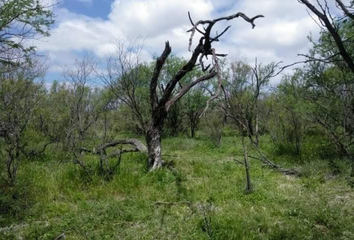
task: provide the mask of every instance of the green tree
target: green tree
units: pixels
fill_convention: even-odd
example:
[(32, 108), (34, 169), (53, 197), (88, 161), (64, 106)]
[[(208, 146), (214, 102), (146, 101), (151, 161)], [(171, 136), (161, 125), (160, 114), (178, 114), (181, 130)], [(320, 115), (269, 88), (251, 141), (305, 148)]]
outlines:
[(354, 95), (353, 76), (352, 72), (347, 70), (347, 68), (342, 68), (322, 63), (316, 62), (310, 64), (308, 67), (304, 78), (306, 82), (307, 88), (305, 97), (310, 104), (310, 113), (309, 115), (313, 122), (322, 127), (338, 154), (347, 159), (351, 160), (352, 166), (351, 176), (354, 176), (354, 108)]
[(285, 169), (269, 160), (260, 150), (259, 145), (259, 137), (260, 133), (259, 124), (262, 116), (260, 116), (261, 110), (260, 103), (266, 92), (266, 87), (268, 86), (270, 79), (276, 76), (281, 72), (277, 69), (279, 64), (273, 63), (265, 65), (255, 63), (257, 64), (253, 68), (243, 61), (239, 61), (231, 64), (231, 73), (228, 77), (224, 89), (224, 102), (222, 109), (225, 115), (232, 120), (235, 125), (240, 131), (242, 135), (248, 138), (252, 146), (260, 155), (260, 160), (269, 167), (280, 171), (287, 174), (297, 174), (297, 171), (290, 169)]
[(353, 79), (354, 73), (354, 62), (353, 47), (354, 27), (353, 29), (354, 15), (352, 9), (353, 5), (353, 1), (350, 2), (350, 6), (346, 6), (341, 0), (334, 0), (341, 12), (334, 14), (327, 6), (327, 0), (324, 0), (325, 5), (318, 2), (314, 4), (306, 0), (298, 0), (303, 4), (315, 15), (319, 18), (322, 27), (319, 41), (313, 41), (313, 47), (308, 55), (305, 55), (308, 63), (304, 69), (305, 73), (303, 78), (307, 85), (306, 98), (311, 105), (309, 117), (324, 130), (339, 154), (343, 157), (352, 160), (352, 170), (351, 175), (354, 176), (354, 130), (353, 126), (354, 118), (354, 111), (353, 107), (354, 99)]
[(295, 153), (296, 155), (300, 155), (306, 126), (307, 128), (310, 124), (307, 120), (308, 108), (307, 110), (308, 105), (304, 98), (305, 88), (303, 78), (303, 71), (299, 69), (294, 72), (294, 75), (287, 75), (283, 77), (281, 82), (277, 87), (275, 92), (267, 100), (271, 110), (267, 129), (270, 133), (273, 142), (281, 152), (282, 149), (288, 153)]
[(183, 109), (190, 131), (190, 138), (194, 138), (198, 129), (200, 121), (200, 119), (204, 111), (207, 102), (209, 98), (208, 97), (205, 93), (204, 86), (202, 87), (200, 86), (190, 90), (182, 100), (183, 105)]
[(39, 37), (45, 37), (49, 36), (50, 25), (54, 23), (53, 19), (54, 15), (51, 9), (52, 6), (42, 4), (42, 2), (37, 0), (0, 0), (0, 64), (12, 64), (10, 65), (25, 61), (23, 60), (30, 61), (31, 57), (36, 51), (36, 47), (28, 44), (28, 40), (35, 39)]
[(43, 75), (43, 71), (33, 67), (33, 64), (32, 64), (26, 68), (23, 66), (19, 69), (10, 73), (6, 73), (0, 74), (0, 149), (1, 165), (4, 165), (5, 171), (0, 173), (3, 179), (5, 179), (11, 186), (15, 183), (17, 171), (21, 159), (27, 157), (35, 155), (37, 151), (33, 150), (38, 142), (31, 141), (30, 136), (31, 129), (33, 129), (35, 125), (35, 113), (44, 97), (45, 93), (41, 84), (34, 83), (34, 79)]
[(353, 5), (353, 1), (351, 1), (350, 6), (346, 6), (341, 0), (335, 0), (338, 7), (342, 12), (342, 16), (338, 13), (332, 12), (328, 5), (327, 0), (324, 0), (323, 4), (319, 1), (314, 4), (307, 0), (299, 0), (299, 2), (305, 5), (312, 13), (318, 17), (321, 28), (321, 37), (318, 43), (315, 44), (310, 55), (306, 56), (309, 61), (318, 61), (326, 63), (335, 63), (344, 66), (354, 73), (354, 62), (352, 41), (353, 39), (353, 28), (354, 14), (352, 10)]
[(278, 64), (274, 63), (266, 65), (258, 64), (257, 61), (254, 67), (253, 67), (242, 61), (240, 61), (231, 63), (231, 72), (227, 78), (227, 81), (225, 85), (225, 104), (223, 109), (225, 113), (236, 125), (242, 132), (246, 131), (247, 135), (253, 143), (257, 146), (259, 145), (259, 141), (261, 116), (261, 99), (265, 96), (270, 79), (274, 77), (278, 74)]

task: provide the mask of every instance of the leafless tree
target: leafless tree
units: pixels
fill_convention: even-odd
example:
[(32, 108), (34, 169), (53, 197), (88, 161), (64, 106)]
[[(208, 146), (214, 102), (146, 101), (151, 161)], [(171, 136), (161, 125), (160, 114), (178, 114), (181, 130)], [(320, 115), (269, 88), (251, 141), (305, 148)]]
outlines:
[(264, 95), (267, 89), (269, 81), (280, 73), (281, 70), (278, 70), (280, 63), (273, 63), (266, 65), (258, 64), (256, 59), (254, 68), (241, 61), (232, 63), (231, 66), (231, 73), (228, 79), (228, 83), (224, 88), (225, 101), (226, 103), (223, 107), (224, 113), (230, 118), (242, 129), (246, 128), (256, 146), (259, 146), (259, 138), (260, 106), (259, 106), (262, 95)]
[[(251, 87), (254, 93), (254, 100), (251, 106), (251, 112), (254, 111), (254, 120), (255, 130), (254, 128), (255, 142), (256, 146), (259, 147), (259, 139), (260, 131), (259, 127), (260, 121), (260, 108), (259, 104), (262, 94), (264, 94), (264, 88), (267, 88), (269, 83), (270, 79), (276, 77), (279, 73), (278, 68), (280, 63), (273, 63), (263, 66), (262, 64), (258, 64), (257, 60), (256, 58), (255, 65), (252, 69), (253, 75), (253, 77), (251, 83)], [(252, 121), (249, 122), (252, 124)]]
[(102, 103), (98, 101), (98, 97), (92, 85), (95, 77), (95, 69), (97, 64), (92, 56), (86, 56), (81, 59), (76, 60), (75, 64), (71, 67), (66, 67), (63, 72), (64, 80), (70, 84), (67, 86), (69, 93), (67, 97), (66, 102), (69, 114), (68, 124), (66, 124), (64, 129), (65, 133), (65, 137), (64, 144), (67, 151), (73, 153), (74, 158), (74, 162), (78, 164), (85, 169), (87, 168), (82, 160), (81, 148), (85, 147), (87, 139), (93, 135), (91, 127), (92, 128), (104, 110), (106, 103)]
[[(114, 105), (110, 96), (106, 97), (102, 97), (103, 90), (95, 89), (93, 85), (98, 77), (97, 63), (92, 56), (86, 56), (78, 61), (70, 68), (66, 68), (63, 73), (64, 79), (71, 84), (67, 87), (70, 93), (67, 105), (69, 108), (69, 124), (66, 125), (65, 132), (65, 142), (67, 145), (67, 150), (73, 154), (74, 162), (83, 168), (89, 175), (89, 170), (84, 162), (85, 153), (93, 154), (99, 156), (99, 167), (102, 173), (107, 177), (111, 176), (120, 165), (123, 153), (132, 152), (139, 152), (146, 153), (146, 147), (140, 141), (133, 139), (129, 139), (115, 140), (116, 134), (113, 129), (108, 129), (110, 126), (108, 122), (107, 116), (111, 111), (110, 107)], [(111, 168), (109, 160), (116, 158), (119, 160)], [(90, 149), (90, 143), (88, 140), (95, 142), (101, 142)], [(132, 148), (123, 148), (124, 145), (135, 146)]]
[(120, 104), (123, 104), (131, 110), (132, 114), (132, 121), (139, 130), (145, 134), (147, 127), (149, 108), (149, 103), (147, 103), (144, 90), (149, 88), (149, 80), (150, 72), (148, 66), (143, 61), (141, 56), (142, 54), (142, 44), (141, 40), (127, 42), (125, 41), (120, 41), (115, 44), (115, 53), (109, 57), (104, 70), (98, 73), (100, 78), (107, 86), (115, 96)]
[(244, 137), (242, 137), (242, 142), (244, 154), (244, 161), (243, 163), (245, 168), (246, 180), (246, 193), (251, 193), (253, 189), (252, 188), (251, 178), (250, 173), (250, 167), (248, 157), (248, 153), (247, 146), (245, 142)]
[(279, 63), (272, 63), (265, 66), (256, 63), (255, 67), (250, 67), (249, 65), (242, 62), (236, 62), (231, 65), (232, 72), (227, 85), (223, 87), (224, 97), (224, 102), (221, 104), (221, 108), (224, 114), (236, 124), (244, 137), (245, 135), (249, 140), (253, 148), (259, 153), (260, 157), (259, 159), (266, 165), (270, 167), (278, 170), (286, 174), (296, 174), (296, 171), (291, 169), (285, 169), (270, 161), (261, 151), (259, 147), (259, 102), (262, 92), (267, 85), (270, 79), (278, 75), (284, 69), (279, 67)]

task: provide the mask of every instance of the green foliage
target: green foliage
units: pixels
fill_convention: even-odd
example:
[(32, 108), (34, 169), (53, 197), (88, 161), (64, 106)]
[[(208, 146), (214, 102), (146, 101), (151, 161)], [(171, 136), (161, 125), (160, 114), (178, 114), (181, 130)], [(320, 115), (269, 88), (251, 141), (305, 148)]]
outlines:
[(189, 126), (190, 130), (190, 137), (194, 138), (196, 136), (196, 132), (198, 129), (200, 124), (200, 120), (205, 109), (208, 99), (203, 88), (205, 89), (207, 86), (197, 88), (196, 86), (195, 88), (190, 90), (181, 101), (183, 105), (184, 113), (186, 117), (187, 122), (187, 126)]
[(277, 87), (277, 92), (273, 94), (265, 101), (271, 111), (271, 117), (267, 123), (267, 128), (272, 138), (273, 143), (277, 146), (279, 154), (293, 154), (299, 156), (301, 155), (302, 147), (306, 131), (311, 128), (311, 124), (307, 119), (306, 115), (309, 105), (304, 98), (304, 93), (303, 72), (299, 69), (291, 76), (287, 76), (283, 77), (282, 82)]
[(17, 170), (20, 160), (41, 153), (42, 146), (48, 139), (42, 135), (46, 132), (36, 122), (38, 116), (36, 115), (45, 94), (44, 90), (40, 84), (34, 83), (34, 79), (42, 74), (30, 68), (32, 66), (25, 66), (14, 72), (0, 75), (0, 163), (1, 169), (0, 174), (1, 178), (6, 179), (10, 185), (15, 183)]
[(0, 56), (0, 64), (12, 64), (24, 58), (30, 61), (30, 55), (34, 53), (36, 49), (34, 46), (28, 46), (25, 40), (32, 39), (41, 36), (49, 36), (49, 31), (50, 25), (54, 23), (53, 17), (54, 17), (52, 10), (50, 8), (53, 6), (47, 6), (36, 0), (0, 0), (0, 31), (1, 35), (0, 39), (1, 43)]
[[(206, 84), (195, 86), (169, 110), (165, 125), (162, 156), (168, 167), (154, 172), (147, 172), (146, 156), (137, 152), (106, 158), (113, 150), (96, 154), (101, 145), (121, 137), (143, 136), (151, 119), (150, 80), (155, 64), (139, 62), (139, 47), (126, 49), (118, 45), (117, 56), (110, 58), (108, 88), (95, 88), (90, 85), (96, 64), (92, 57), (78, 61), (63, 74), (69, 85), (54, 82), (50, 90), (46, 92), (30, 73), (39, 73), (33, 63), (27, 63), (25, 71), (0, 75), (0, 161), (1, 165), (0, 196), (0, 239), (53, 239), (63, 233), (70, 239), (352, 239), (354, 235), (354, 212), (353, 178), (345, 177), (349, 174), (348, 161), (354, 159), (353, 76), (336, 56), (333, 63), (313, 62), (283, 78), (281, 84), (269, 94), (269, 81), (276, 68), (276, 64), (250, 66), (243, 61), (234, 62), (222, 74), (225, 79), (223, 95), (211, 105), (206, 117), (200, 118), (214, 84)], [(52, 21), (52, 12), (37, 1), (0, 1), (0, 33), (19, 30), (13, 24), (25, 25), (24, 30), (32, 26), (32, 32), (24, 38), (37, 35), (48, 36), (48, 29)], [(245, 174), (243, 166), (239, 164), (242, 156), (241, 138), (236, 135), (247, 133), (248, 138), (260, 138), (260, 150), (271, 160), (283, 167), (297, 168), (301, 175), (297, 177), (286, 176), (263, 166), (255, 149), (256, 141), (248, 146), (254, 192), (245, 195), (244, 188)], [(183, 58), (171, 56), (162, 69), (157, 90), (160, 98), (170, 81), (186, 62)], [(12, 39), (7, 39), (0, 51), (0, 61), (10, 63), (12, 59), (2, 59), (9, 51), (26, 58), (36, 49), (23, 46)], [(329, 57), (333, 50), (333, 43), (328, 33), (322, 32), (321, 37), (310, 52), (311, 56)], [(204, 73), (197, 70), (188, 74), (179, 83), (173, 95)], [(338, 25), (343, 39), (351, 39), (353, 34), (351, 20)], [(348, 50), (352, 49), (351, 43), (345, 43)], [(220, 112), (221, 101), (227, 101)], [(14, 13), (18, 17), (10, 21)]]
[(204, 126), (206, 133), (209, 138), (211, 142), (214, 147), (220, 147), (222, 143), (222, 139), (223, 129), (222, 131), (223, 124), (223, 120), (224, 120), (222, 116), (221, 117), (219, 112), (214, 111), (209, 113), (208, 113), (206, 125)]

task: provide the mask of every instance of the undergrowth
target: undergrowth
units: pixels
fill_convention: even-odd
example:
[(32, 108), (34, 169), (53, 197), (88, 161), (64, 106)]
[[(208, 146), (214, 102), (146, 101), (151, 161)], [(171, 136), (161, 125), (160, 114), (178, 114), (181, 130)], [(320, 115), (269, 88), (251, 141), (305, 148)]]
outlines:
[[(46, 158), (23, 162), (18, 177), (17, 185), (11, 188), (1, 185), (0, 206), (0, 239), (53, 239), (64, 232), (67, 239), (308, 239), (354, 239), (354, 196), (352, 187), (348, 182), (348, 163), (339, 159), (324, 159), (320, 155), (303, 153), (301, 161), (296, 161), (296, 157), (280, 154), (268, 142), (266, 137), (261, 140), (261, 147), (269, 158), (284, 166), (296, 168), (302, 173), (299, 177), (285, 176), (267, 168), (255, 159), (251, 160), (251, 175), (254, 191), (250, 194), (245, 194), (245, 179), (243, 166), (235, 162), (235, 158), (241, 160), (242, 150), (241, 139), (229, 136), (224, 138), (219, 148), (206, 138), (191, 139), (187, 138), (168, 138), (163, 141), (163, 159), (174, 163), (169, 167), (149, 174), (146, 169), (146, 159), (141, 154), (128, 154), (123, 157), (121, 165), (109, 179), (104, 178), (97, 170), (97, 159), (89, 157), (85, 160), (90, 170), (89, 175), (78, 166), (68, 161), (62, 161), (49, 154)], [(257, 156), (252, 150), (250, 155)]]

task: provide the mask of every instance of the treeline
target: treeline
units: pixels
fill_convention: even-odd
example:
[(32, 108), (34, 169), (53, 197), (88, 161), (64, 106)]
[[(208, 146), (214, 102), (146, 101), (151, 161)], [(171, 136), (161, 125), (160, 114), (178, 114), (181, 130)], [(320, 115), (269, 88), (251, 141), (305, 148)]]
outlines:
[[(215, 146), (222, 144), (223, 128), (231, 129), (236, 135), (245, 136), (257, 147), (261, 147), (260, 136), (268, 135), (274, 146), (280, 154), (288, 154), (301, 157), (305, 147), (303, 143), (311, 139), (321, 142), (321, 150), (329, 161), (339, 157), (344, 160), (352, 160), (351, 150), (353, 135), (353, 98), (352, 73), (333, 65), (318, 63), (311, 63), (289, 75), (283, 76), (280, 84), (275, 87), (270, 86), (270, 81), (278, 72), (277, 64), (251, 66), (242, 61), (224, 63), (223, 74), (223, 93), (206, 108), (207, 101), (214, 95), (216, 82), (206, 83), (195, 87), (169, 111), (163, 131), (163, 137), (183, 136), (192, 138), (199, 137), (209, 137)], [(73, 162), (80, 165), (85, 171), (90, 171), (85, 164), (85, 152), (90, 154), (101, 146), (128, 136), (144, 139), (144, 126), (148, 123), (151, 110), (149, 102), (149, 82), (154, 66), (149, 63), (141, 63), (128, 71), (124, 78), (112, 80), (105, 85), (97, 85), (97, 81), (108, 80), (100, 74), (94, 59), (90, 57), (78, 61), (63, 73), (63, 82), (54, 81), (49, 88), (37, 79), (43, 74), (42, 69), (33, 65), (20, 67), (15, 71), (2, 74), (0, 97), (1, 142), (2, 178), (11, 184), (15, 183), (17, 170), (22, 162), (51, 155), (63, 162)], [(97, 162), (103, 174), (113, 174), (120, 155), (108, 150), (105, 157), (97, 155)], [(169, 59), (164, 66), (159, 90), (164, 92), (165, 84), (164, 79), (168, 79), (184, 64), (184, 60), (175, 56)], [(200, 72), (196, 71), (182, 79), (180, 88), (197, 77)], [(114, 148), (118, 151), (134, 149), (128, 148)]]

